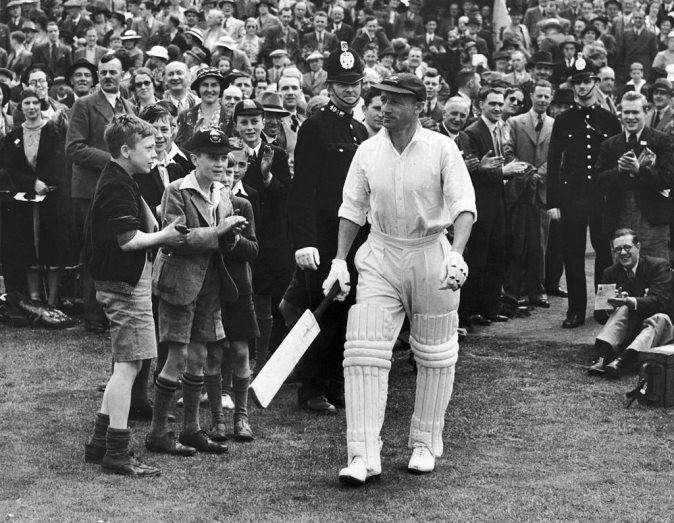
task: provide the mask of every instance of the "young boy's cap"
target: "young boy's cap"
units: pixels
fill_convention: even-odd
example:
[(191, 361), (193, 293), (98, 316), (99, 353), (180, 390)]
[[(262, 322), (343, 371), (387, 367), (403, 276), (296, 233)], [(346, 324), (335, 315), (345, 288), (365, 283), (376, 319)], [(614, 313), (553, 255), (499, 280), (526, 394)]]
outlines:
[(192, 153), (201, 152), (213, 154), (228, 154), (230, 149), (227, 137), (221, 130), (213, 128), (199, 131), (193, 135), (193, 136), (189, 141), (185, 143), (185, 148)]

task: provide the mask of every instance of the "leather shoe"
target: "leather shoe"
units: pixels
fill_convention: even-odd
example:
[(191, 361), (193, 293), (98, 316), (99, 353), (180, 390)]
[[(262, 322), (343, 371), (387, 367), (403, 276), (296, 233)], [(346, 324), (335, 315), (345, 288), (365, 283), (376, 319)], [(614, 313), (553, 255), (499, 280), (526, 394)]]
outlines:
[(467, 317), (467, 322), (472, 325), (485, 326), (491, 325), (491, 321), (482, 315), (480, 314), (475, 314)]
[(124, 458), (114, 459), (110, 458), (110, 456), (106, 454), (102, 461), (102, 470), (107, 473), (138, 477), (150, 477), (159, 476), (161, 473), (159, 469), (144, 464), (134, 457), (130, 455), (126, 455)]
[(212, 440), (216, 442), (223, 442), (227, 440), (226, 424), (223, 422), (219, 423), (215, 423), (209, 432), (209, 435)]
[(558, 285), (557, 287), (553, 287), (549, 288), (546, 289), (546, 293), (553, 296), (565, 298), (568, 297), (568, 292), (560, 287)]
[(247, 420), (248, 419), (239, 419), (235, 421), (234, 428), (234, 439), (239, 442), (248, 442), (254, 440), (254, 436), (251, 428)]
[(602, 377), (606, 376), (606, 369), (604, 363), (604, 357), (599, 357), (588, 369), (588, 376)]
[(611, 363), (607, 364), (605, 368), (607, 374), (610, 379), (617, 379), (630, 371), (638, 360), (638, 353), (632, 349), (626, 349), (621, 355), (614, 359)]
[(530, 298), (529, 302), (532, 306), (536, 307), (545, 308), (550, 308), (550, 302), (545, 298), (541, 297), (538, 297), (534, 298)]
[(217, 443), (208, 437), (208, 436), (204, 430), (200, 430), (191, 434), (180, 433), (179, 442), (190, 447), (193, 447), (197, 451), (212, 454), (224, 454), (228, 449), (227, 445), (221, 443)]
[(299, 403), (301, 407), (307, 410), (314, 412), (328, 414), (337, 414), (337, 408), (332, 404), (328, 400), (324, 395), (320, 395), (304, 400), (300, 399)]
[(364, 460), (361, 456), (355, 456), (352, 460), (348, 467), (341, 469), (339, 473), (339, 479), (340, 483), (350, 486), (361, 486), (370, 481), (374, 481), (379, 479), (381, 475), (381, 471), (374, 471), (368, 470)]
[(145, 443), (146, 449), (153, 452), (178, 456), (187, 457), (194, 456), (197, 450), (193, 447), (184, 445), (177, 441), (174, 432), (170, 431), (162, 436), (154, 436), (150, 434), (146, 434)]
[(503, 294), (501, 300), (505, 303), (514, 307), (524, 306), (528, 304), (528, 299), (516, 297), (512, 295), (508, 294)]
[(508, 316), (501, 314), (493, 314), (495, 315), (486, 316), (487, 319), (491, 322), (506, 322), (509, 320)]
[(571, 314), (565, 319), (562, 324), (562, 328), (569, 329), (577, 328), (585, 323), (585, 319), (579, 315)]

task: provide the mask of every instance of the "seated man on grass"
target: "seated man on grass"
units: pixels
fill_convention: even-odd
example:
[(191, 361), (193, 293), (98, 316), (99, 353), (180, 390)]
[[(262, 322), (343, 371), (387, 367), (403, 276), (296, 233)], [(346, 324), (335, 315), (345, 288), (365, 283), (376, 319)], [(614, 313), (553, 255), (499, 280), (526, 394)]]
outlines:
[(97, 300), (101, 302), (110, 324), (114, 369), (104, 393), (101, 409), (96, 418), (94, 433), (89, 443), (85, 445), (85, 462), (101, 463), (104, 472), (143, 477), (157, 476), (161, 472), (156, 468), (145, 465), (129, 454), (129, 445), (131, 432), (127, 425), (133, 384), (144, 360), (156, 357), (156, 343), (151, 298), (151, 278), (152, 264), (148, 261), (147, 250), (154, 247), (178, 248), (186, 239), (176, 228), (177, 219), (159, 232), (154, 232), (156, 222), (150, 210), (143, 200), (138, 186), (132, 177), (135, 173), (149, 173), (156, 158), (155, 145), (155, 131), (151, 125), (133, 116), (121, 114), (114, 117), (105, 130), (104, 137), (112, 158), (102, 171), (95, 191), (86, 230), (86, 256), (95, 284)]
[(614, 308), (596, 339), (595, 346), (599, 356), (589, 369), (588, 374), (594, 376), (619, 377), (629, 365), (636, 362), (635, 350), (622, 352), (627, 347), (631, 345), (643, 327), (644, 321), (657, 314), (667, 312), (671, 294), (671, 273), (668, 262), (663, 259), (640, 255), (640, 243), (636, 233), (631, 229), (618, 229), (613, 236), (612, 247), (616, 262), (604, 271), (602, 284), (616, 284), (616, 298), (610, 298), (609, 302)]

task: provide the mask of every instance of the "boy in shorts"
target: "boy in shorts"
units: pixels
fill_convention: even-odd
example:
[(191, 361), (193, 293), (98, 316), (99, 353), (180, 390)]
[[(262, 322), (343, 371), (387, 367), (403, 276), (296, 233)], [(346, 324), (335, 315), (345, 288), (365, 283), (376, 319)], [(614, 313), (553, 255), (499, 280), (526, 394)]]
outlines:
[(114, 369), (104, 393), (101, 409), (96, 418), (93, 437), (85, 446), (85, 461), (101, 464), (104, 471), (118, 474), (143, 477), (159, 475), (160, 470), (143, 464), (128, 453), (131, 431), (127, 426), (132, 387), (143, 360), (156, 357), (156, 347), (151, 299), (151, 265), (147, 257), (147, 249), (160, 246), (177, 249), (186, 239), (175, 227), (175, 221), (159, 232), (154, 232), (156, 223), (132, 177), (133, 173), (149, 173), (156, 156), (153, 127), (134, 116), (116, 115), (106, 128), (104, 136), (112, 158), (103, 169), (98, 182), (87, 222), (85, 246), (86, 254), (97, 291), (97, 300), (103, 304), (105, 313), (110, 323)]
[[(192, 455), (195, 451), (221, 455), (228, 447), (212, 440), (199, 426), (199, 402), (204, 381), (204, 370), (208, 355), (218, 350), (224, 337), (220, 300), (234, 302), (238, 297), (237, 289), (223, 261), (222, 252), (233, 250), (239, 235), (248, 224), (244, 217), (234, 215), (231, 200), (221, 197), (221, 185), (218, 181), (224, 176), (229, 148), (226, 135), (216, 128), (198, 131), (185, 146), (190, 151), (195, 170), (182, 179), (174, 181), (167, 186), (161, 204), (163, 224), (178, 220), (180, 229), (185, 233), (185, 243), (178, 248), (161, 249), (155, 261), (153, 271), (153, 291), (159, 298), (159, 341), (169, 343), (169, 355), (155, 383), (155, 397), (152, 424), (146, 439), (146, 448), (151, 451), (182, 456)], [(182, 372), (183, 410), (183, 428), (178, 439), (168, 429), (168, 412)]]
[(239, 296), (235, 302), (222, 302), (223, 320), (225, 332), (227, 337), (224, 352), (215, 353), (213, 359), (208, 358), (205, 380), (211, 411), (213, 424), (210, 434), (213, 441), (224, 441), (227, 437), (221, 398), (223, 378), (231, 386), (234, 403), (234, 440), (242, 442), (252, 441), (254, 437), (248, 421), (248, 391), (250, 383), (249, 340), (258, 337), (259, 333), (252, 296), (252, 275), (249, 263), (258, 255), (258, 245), (255, 233), (253, 208), (250, 202), (244, 198), (232, 195), (233, 184), (243, 176), (239, 169), (240, 149), (228, 154), (228, 163), (223, 180), (222, 197), (231, 199), (235, 213), (247, 219), (249, 225), (236, 240), (234, 248), (224, 254), (225, 264), (237, 288)]

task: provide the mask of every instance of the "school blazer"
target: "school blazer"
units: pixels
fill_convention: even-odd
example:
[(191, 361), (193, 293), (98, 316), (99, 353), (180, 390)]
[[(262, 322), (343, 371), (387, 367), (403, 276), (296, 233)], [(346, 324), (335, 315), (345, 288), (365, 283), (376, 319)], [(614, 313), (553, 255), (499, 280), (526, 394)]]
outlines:
[[(174, 306), (186, 306), (196, 300), (203, 285), (211, 255), (214, 259), (221, 283), (220, 293), (222, 301), (233, 302), (238, 298), (238, 291), (224, 263), (222, 252), (232, 250), (234, 244), (218, 237), (216, 226), (208, 226), (208, 210), (206, 205), (194, 189), (185, 187), (185, 179), (180, 179), (168, 184), (162, 199), (162, 222), (164, 227), (177, 220), (191, 230), (190, 241), (179, 248), (169, 249), (162, 247), (153, 265), (152, 284), (153, 293)], [(232, 202), (228, 199), (222, 199), (218, 205), (216, 215), (218, 221), (233, 214)]]

